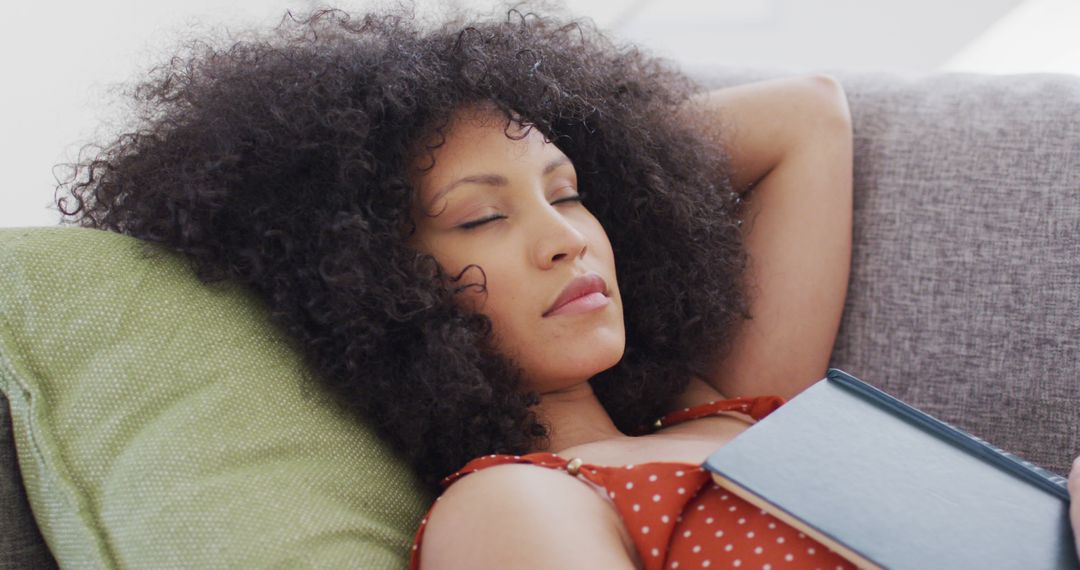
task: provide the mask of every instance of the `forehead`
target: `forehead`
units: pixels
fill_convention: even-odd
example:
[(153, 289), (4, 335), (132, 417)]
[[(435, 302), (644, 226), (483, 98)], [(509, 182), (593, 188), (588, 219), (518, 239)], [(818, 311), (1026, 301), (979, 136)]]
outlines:
[(417, 162), (414, 180), (424, 202), (436, 199), (444, 186), (464, 177), (484, 175), (512, 176), (516, 171), (531, 172), (535, 166), (547, 164), (554, 158), (565, 157), (559, 148), (548, 141), (539, 129), (512, 120), (497, 109), (473, 108), (457, 112), (433, 140), (438, 145)]

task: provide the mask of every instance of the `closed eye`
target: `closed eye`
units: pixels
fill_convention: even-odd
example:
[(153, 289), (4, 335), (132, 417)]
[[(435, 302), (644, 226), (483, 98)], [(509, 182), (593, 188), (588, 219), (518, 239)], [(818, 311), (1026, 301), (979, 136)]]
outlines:
[(569, 196), (555, 201), (553, 204), (557, 204), (565, 202), (582, 202), (584, 195), (579, 193), (573, 196)]
[(496, 214), (460, 224), (458, 227), (465, 230), (473, 229), (488, 222), (500, 219), (506, 218), (506, 216), (499, 214)]
[[(458, 228), (465, 230), (470, 230), (485, 224), (489, 222), (501, 219), (505, 219), (507, 216), (500, 214), (492, 214), (492, 215), (460, 224)], [(575, 202), (579, 203), (583, 201), (584, 195), (579, 193), (579, 194), (562, 198), (551, 203), (554, 205), (569, 202)]]

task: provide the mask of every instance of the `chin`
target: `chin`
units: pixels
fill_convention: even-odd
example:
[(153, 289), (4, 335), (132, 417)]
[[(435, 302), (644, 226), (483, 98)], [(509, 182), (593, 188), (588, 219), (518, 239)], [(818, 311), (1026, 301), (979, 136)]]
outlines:
[[(621, 359), (624, 353), (624, 345), (620, 344), (616, 347), (599, 347), (592, 345), (593, 349), (586, 355), (582, 355), (580, 359), (575, 359), (573, 367), (568, 370), (564, 370), (560, 376), (579, 379), (588, 379), (616, 365)], [(568, 360), (563, 361), (569, 364)]]

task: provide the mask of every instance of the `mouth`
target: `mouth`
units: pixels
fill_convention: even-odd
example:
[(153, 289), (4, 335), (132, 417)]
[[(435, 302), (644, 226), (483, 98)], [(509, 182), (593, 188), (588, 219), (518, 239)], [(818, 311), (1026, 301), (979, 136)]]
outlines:
[(573, 278), (564, 288), (553, 304), (544, 312), (543, 317), (547, 317), (562, 314), (573, 314), (591, 311), (607, 305), (610, 301), (607, 297), (607, 284), (599, 274), (592, 272)]

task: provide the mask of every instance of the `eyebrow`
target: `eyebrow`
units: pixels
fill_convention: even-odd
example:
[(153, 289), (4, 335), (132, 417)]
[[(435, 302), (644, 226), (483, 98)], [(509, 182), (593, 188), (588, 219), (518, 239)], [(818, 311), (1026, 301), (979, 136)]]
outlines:
[[(509, 185), (506, 177), (496, 174), (477, 174), (467, 176), (454, 181), (446, 185), (435, 194), (430, 203), (434, 203), (459, 186), (466, 184), (477, 184), (498, 187)], [(547, 163), (542, 170), (542, 175), (546, 175), (563, 165), (571, 162), (567, 156), (560, 156)]]

